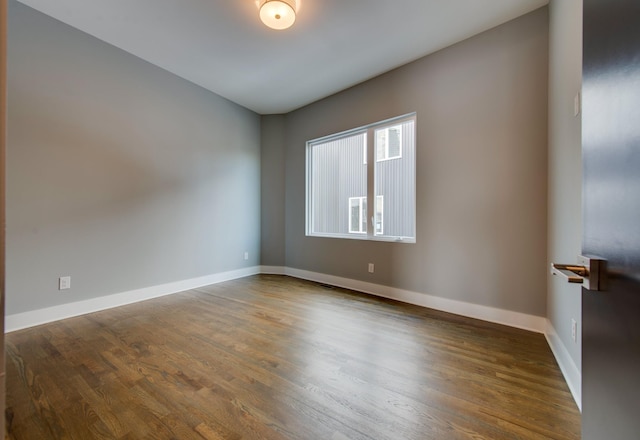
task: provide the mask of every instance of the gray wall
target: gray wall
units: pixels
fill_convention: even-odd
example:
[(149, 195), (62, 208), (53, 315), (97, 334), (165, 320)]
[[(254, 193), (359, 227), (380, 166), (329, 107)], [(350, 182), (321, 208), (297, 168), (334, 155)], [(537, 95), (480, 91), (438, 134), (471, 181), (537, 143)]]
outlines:
[[(581, 250), (582, 222), (582, 207), (581, 117), (574, 116), (574, 96), (581, 90), (582, 57), (582, 0), (554, 0), (550, 4), (549, 119), (549, 262), (574, 263)], [(581, 286), (570, 285), (558, 278), (549, 276), (549, 283), (547, 316), (577, 367), (581, 370)], [(578, 340), (575, 344), (571, 337), (571, 318), (578, 322)]]
[[(13, 314), (74, 301), (227, 271), (260, 263), (260, 117), (246, 109), (11, 0), (9, 10), (8, 83), (9, 87), (7, 201), (7, 314)], [(72, 290), (57, 291), (57, 278), (62, 275), (72, 276)], [(243, 252), (249, 251), (249, 260), (243, 260)]]
[[(286, 120), (286, 266), (372, 282), (463, 301), (541, 316), (546, 313), (547, 247), (547, 152), (548, 10), (544, 8), (287, 115)], [(407, 244), (310, 237), (305, 237), (305, 141), (413, 111), (417, 111), (417, 244)], [(376, 272), (368, 275), (366, 265), (375, 262)], [(270, 207), (279, 212), (281, 206)]]
[(285, 228), (284, 214), (285, 176), (284, 172), (285, 162), (285, 144), (284, 133), (285, 115), (266, 115), (261, 117), (261, 208), (261, 264), (269, 266), (285, 266), (284, 234)]

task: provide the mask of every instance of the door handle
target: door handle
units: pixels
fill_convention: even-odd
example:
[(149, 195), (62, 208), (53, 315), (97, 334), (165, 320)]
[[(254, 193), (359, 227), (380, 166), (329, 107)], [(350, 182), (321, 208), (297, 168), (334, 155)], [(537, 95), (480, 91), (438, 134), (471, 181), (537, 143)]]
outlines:
[(568, 282), (571, 283), (583, 284), (585, 276), (588, 276), (588, 272), (584, 266), (571, 265), (565, 264), (552, 263), (552, 274), (561, 276), (567, 279)]
[(582, 284), (588, 290), (601, 291), (605, 290), (606, 272), (606, 260), (582, 256), (578, 256), (578, 264), (567, 264), (551, 263), (551, 274), (562, 277), (570, 283)]

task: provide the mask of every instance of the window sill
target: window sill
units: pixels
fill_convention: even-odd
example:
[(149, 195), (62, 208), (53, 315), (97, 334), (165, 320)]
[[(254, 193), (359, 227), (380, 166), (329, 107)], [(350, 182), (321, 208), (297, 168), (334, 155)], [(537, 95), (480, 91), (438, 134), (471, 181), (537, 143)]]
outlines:
[(326, 238), (355, 240), (388, 242), (413, 244), (416, 243), (416, 239), (412, 237), (402, 237), (380, 236), (371, 236), (363, 234), (328, 234), (312, 233), (314, 234), (307, 233), (306, 236), (309, 237)]

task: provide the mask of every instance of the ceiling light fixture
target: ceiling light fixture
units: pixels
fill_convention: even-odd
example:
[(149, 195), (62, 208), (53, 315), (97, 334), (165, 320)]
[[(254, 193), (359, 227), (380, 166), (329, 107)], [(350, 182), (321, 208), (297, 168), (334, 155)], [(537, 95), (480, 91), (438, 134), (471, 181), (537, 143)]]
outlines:
[(260, 18), (265, 25), (273, 29), (280, 30), (286, 29), (293, 25), (296, 19), (295, 4), (295, 0), (265, 0), (260, 7)]

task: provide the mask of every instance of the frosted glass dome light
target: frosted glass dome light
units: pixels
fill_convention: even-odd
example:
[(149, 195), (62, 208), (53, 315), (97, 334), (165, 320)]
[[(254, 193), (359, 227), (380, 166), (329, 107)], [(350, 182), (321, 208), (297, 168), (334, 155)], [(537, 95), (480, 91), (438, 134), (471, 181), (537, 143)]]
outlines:
[(293, 0), (267, 0), (260, 6), (260, 18), (265, 25), (273, 29), (280, 30), (287, 29), (295, 23), (296, 15)]

